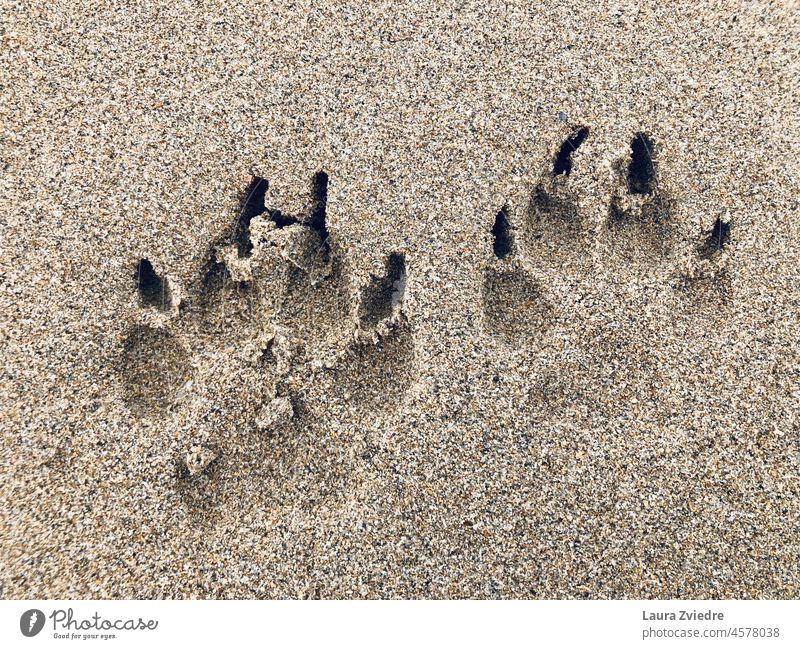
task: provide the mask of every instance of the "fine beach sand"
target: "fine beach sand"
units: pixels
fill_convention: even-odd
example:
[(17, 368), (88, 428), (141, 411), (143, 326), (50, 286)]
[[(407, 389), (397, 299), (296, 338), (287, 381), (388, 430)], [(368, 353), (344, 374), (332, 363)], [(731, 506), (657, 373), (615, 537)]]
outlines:
[(800, 598), (800, 190), (798, 155), (800, 13), (795, 2), (547, 2), (270, 3), (174, 2), (133, 10), (102, 3), (2, 3), (0, 98), (0, 595), (4, 598), (362, 598)]

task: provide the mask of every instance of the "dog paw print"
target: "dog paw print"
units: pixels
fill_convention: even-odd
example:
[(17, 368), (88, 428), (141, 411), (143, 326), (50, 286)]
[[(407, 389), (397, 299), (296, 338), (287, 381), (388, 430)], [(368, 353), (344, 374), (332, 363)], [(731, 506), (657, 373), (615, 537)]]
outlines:
[[(398, 405), (412, 380), (414, 343), (404, 304), (407, 275), (405, 256), (398, 252), (387, 256), (384, 271), (355, 281), (336, 238), (327, 231), (328, 175), (319, 172), (314, 178), (304, 214), (289, 215), (267, 204), (268, 182), (256, 176), (243, 194), (239, 215), (230, 231), (212, 246), (208, 263), (196, 281), (185, 289), (144, 258), (134, 264), (132, 322), (124, 340), (119, 367), (123, 400), (134, 414), (178, 432), (174, 451), (178, 461), (179, 488), (192, 511), (203, 513), (225, 501), (226, 480), (267, 480), (277, 493), (287, 484), (315, 484), (303, 477), (316, 470), (328, 477), (337, 471), (320, 470), (326, 456), (330, 467), (340, 463), (340, 449), (326, 447), (318, 433), (332, 420), (363, 417)], [(321, 485), (316, 491), (336, 492), (341, 485)]]
[(628, 264), (642, 263), (655, 264), (669, 255), (672, 246), (673, 224), (672, 219), (673, 207), (671, 198), (659, 188), (656, 170), (657, 151), (654, 143), (649, 136), (643, 133), (636, 133), (630, 142), (629, 154), (616, 161), (613, 188), (604, 232), (610, 248)]
[(559, 310), (568, 313), (597, 275), (598, 263), (604, 263), (617, 284), (649, 275), (666, 281), (666, 286), (680, 286), (690, 301), (724, 305), (730, 298), (727, 249), (731, 232), (731, 221), (723, 216), (682, 249), (674, 217), (676, 200), (659, 185), (659, 146), (647, 133), (635, 133), (610, 165), (604, 165), (584, 151), (591, 136), (588, 126), (574, 129), (551, 153), (523, 209), (514, 210), (507, 203), (498, 211), (490, 230), (493, 254), (486, 268), (484, 283), (484, 310), (488, 327), (501, 339), (514, 346), (527, 344), (546, 334)]

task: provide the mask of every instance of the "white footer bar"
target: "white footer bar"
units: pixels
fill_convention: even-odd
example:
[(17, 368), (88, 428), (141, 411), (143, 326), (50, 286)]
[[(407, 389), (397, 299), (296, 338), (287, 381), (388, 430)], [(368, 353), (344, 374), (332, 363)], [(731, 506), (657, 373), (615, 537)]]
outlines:
[(412, 601), (0, 601), (0, 647), (98, 646), (150, 648), (229, 643), (231, 647), (316, 647), (325, 646), (370, 647), (583, 647), (711, 646), (724, 647), (800, 647), (800, 602), (791, 601)]

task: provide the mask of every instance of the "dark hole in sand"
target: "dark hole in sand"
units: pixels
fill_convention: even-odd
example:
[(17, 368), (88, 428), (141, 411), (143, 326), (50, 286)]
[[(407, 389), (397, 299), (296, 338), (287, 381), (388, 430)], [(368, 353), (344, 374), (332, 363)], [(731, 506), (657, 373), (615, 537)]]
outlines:
[(330, 253), (329, 238), (329, 233), (327, 229), (326, 216), (328, 177), (327, 173), (321, 171), (316, 173), (313, 180), (312, 189), (313, 202), (311, 214), (308, 225), (317, 232), (322, 243), (322, 250), (325, 257), (325, 261), (328, 261)]
[(727, 245), (731, 228), (730, 223), (725, 223), (718, 217), (715, 222), (711, 232), (705, 242), (700, 248), (700, 252), (701, 256), (708, 257), (721, 250)]
[(141, 302), (143, 306), (153, 306), (165, 311), (170, 305), (170, 295), (166, 284), (155, 271), (150, 261), (143, 258), (137, 263), (136, 280)]
[(513, 240), (511, 230), (511, 225), (508, 216), (508, 207), (506, 204), (497, 214), (491, 231), (493, 238), (493, 250), (496, 257), (502, 259), (506, 257), (512, 252)]
[(652, 142), (644, 133), (637, 133), (631, 142), (631, 158), (628, 169), (628, 190), (630, 194), (648, 194), (652, 192), (655, 175), (655, 169), (652, 156), (653, 148)]
[(587, 127), (581, 127), (569, 136), (562, 145), (556, 157), (553, 168), (553, 176), (557, 176), (562, 174), (569, 175), (572, 169), (572, 153), (588, 138), (589, 130)]
[(387, 260), (385, 276), (375, 278), (365, 291), (362, 300), (360, 318), (361, 324), (372, 327), (391, 315), (394, 307), (402, 301), (405, 288), (406, 275), (404, 255), (393, 253)]
[(255, 175), (247, 187), (241, 201), (235, 234), (235, 239), (240, 257), (247, 257), (251, 252), (253, 247), (250, 238), (250, 223), (254, 217), (266, 212), (265, 197), (268, 186), (268, 181)]
[(297, 223), (296, 219), (284, 214), (279, 210), (270, 210), (268, 213), (269, 218), (275, 223), (278, 228), (282, 228)]

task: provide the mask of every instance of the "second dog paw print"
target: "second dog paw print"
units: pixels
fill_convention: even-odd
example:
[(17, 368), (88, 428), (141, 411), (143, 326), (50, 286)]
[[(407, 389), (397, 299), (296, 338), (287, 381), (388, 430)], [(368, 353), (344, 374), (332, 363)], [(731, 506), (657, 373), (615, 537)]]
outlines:
[(592, 137), (588, 126), (574, 129), (559, 146), (554, 147), (523, 209), (512, 211), (508, 204), (499, 209), (490, 230), (494, 252), (484, 277), (484, 311), (492, 329), (510, 344), (526, 343), (544, 334), (555, 315), (555, 303), (569, 302), (580, 287), (589, 287), (601, 273), (611, 277), (607, 289), (647, 276), (664, 283), (665, 290), (679, 290), (688, 301), (704, 305), (704, 313), (722, 308), (731, 298), (727, 266), (732, 223), (728, 217), (718, 217), (706, 231), (687, 236), (675, 218), (677, 199), (661, 187), (659, 170), (660, 146), (648, 133), (634, 133), (623, 152), (608, 164), (590, 158), (585, 144)]

